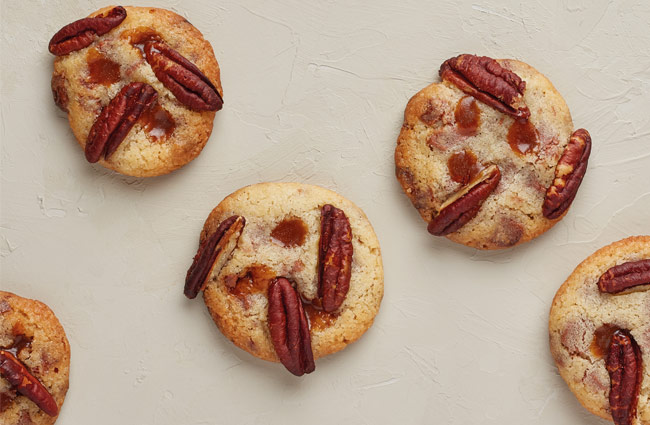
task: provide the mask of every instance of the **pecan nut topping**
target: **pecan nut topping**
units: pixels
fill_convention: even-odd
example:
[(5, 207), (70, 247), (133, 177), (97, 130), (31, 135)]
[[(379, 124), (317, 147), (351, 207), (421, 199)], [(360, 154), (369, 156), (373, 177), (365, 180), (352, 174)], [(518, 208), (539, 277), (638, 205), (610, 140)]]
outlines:
[(620, 293), (639, 286), (650, 284), (650, 259), (646, 259), (637, 261), (624, 263), (610, 268), (601, 276), (598, 282), (598, 286), (601, 292), (613, 294)]
[(84, 18), (71, 23), (60, 29), (51, 39), (48, 47), (50, 52), (57, 56), (65, 55), (71, 52), (79, 50), (88, 46), (98, 37), (108, 32), (120, 24), (126, 18), (127, 14), (126, 10), (122, 6), (118, 6), (113, 8), (104, 15), (88, 18)]
[(613, 335), (610, 343), (606, 366), (611, 382), (609, 400), (612, 419), (616, 425), (632, 425), (636, 414), (643, 373), (643, 368), (640, 348), (630, 333), (625, 330), (616, 330)]
[(310, 329), (300, 297), (287, 278), (280, 277), (273, 280), (268, 289), (268, 323), (272, 342), (277, 355), (283, 365), (293, 374), (297, 376), (313, 372), (315, 367), (311, 343)]
[(463, 54), (445, 61), (440, 67), (439, 74), (442, 80), (448, 81), (464, 92), (499, 111), (516, 118), (529, 119), (530, 112), (523, 99), (526, 83), (515, 73), (502, 67), (497, 61), (488, 57)]
[(58, 413), (58, 406), (53, 397), (38, 379), (32, 375), (29, 371), (11, 352), (4, 350), (0, 350), (0, 375), (8, 381), (15, 389), (19, 393), (25, 396), (33, 402), (49, 416), (56, 416)]
[(221, 109), (223, 105), (222, 97), (208, 78), (191, 62), (175, 50), (164, 43), (156, 41), (150, 41), (145, 44), (144, 49), (147, 61), (150, 65), (156, 76), (166, 88), (170, 90), (181, 103), (192, 109), (202, 111), (216, 111)]
[(483, 170), (475, 177), (473, 181), (454, 194), (442, 204), (437, 215), (435, 215), (428, 225), (428, 231), (432, 234), (438, 236), (443, 236), (455, 232), (476, 216), (486, 198), (496, 189), (501, 177), (499, 168), (495, 165), (491, 165)]
[(215, 232), (204, 240), (201, 244), (187, 273), (184, 290), (185, 296), (191, 299), (195, 298), (206, 287), (209, 277), (216, 271), (220, 271), (236, 247), (237, 243), (245, 225), (245, 218), (240, 216), (231, 216), (220, 223)]
[(343, 302), (348, 292), (351, 276), (351, 267), (353, 251), (352, 240), (352, 234), (349, 220), (343, 211), (327, 203), (321, 210), (321, 233), (319, 245), (319, 261), (318, 270), (319, 274), (318, 285), (318, 294), (322, 299), (322, 307), (325, 312), (332, 312), (339, 308)]
[(146, 83), (135, 82), (127, 85), (103, 108), (90, 130), (85, 148), (85, 155), (87, 160), (92, 163), (98, 162), (101, 157), (108, 158), (120, 145), (142, 113), (152, 106), (158, 95), (156, 91)]
[(555, 219), (561, 216), (569, 207), (573, 201), (579, 188), (585, 174), (591, 149), (591, 137), (587, 130), (583, 129), (577, 129), (572, 135), (556, 167), (555, 174), (555, 178), (551, 186), (547, 190), (542, 208), (543, 215), (549, 219)]

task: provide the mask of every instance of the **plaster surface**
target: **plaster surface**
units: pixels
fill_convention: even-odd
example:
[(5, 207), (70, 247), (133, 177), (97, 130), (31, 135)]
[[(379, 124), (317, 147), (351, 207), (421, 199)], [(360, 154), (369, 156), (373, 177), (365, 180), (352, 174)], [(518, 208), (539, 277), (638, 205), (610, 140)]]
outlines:
[[(212, 44), (221, 66), (225, 106), (216, 116), (214, 132), (202, 154), (188, 166), (169, 175), (150, 179), (127, 178), (86, 162), (62, 114), (51, 101), (50, 84), (53, 57), (46, 51), (49, 38), (62, 26), (107, 4), (97, 0), (0, 0), (0, 135), (1, 141), (0, 288), (47, 302), (63, 323), (72, 347), (71, 386), (57, 425), (150, 424), (173, 425), (310, 423), (315, 424), (529, 424), (586, 425), (607, 424), (584, 411), (560, 378), (548, 350), (547, 321), (552, 296), (576, 265), (598, 248), (630, 235), (650, 234), (650, 4), (642, 0), (423, 1), (293, 0), (149, 1), (146, 5), (173, 9), (194, 24)], [(393, 154), (405, 104), (415, 92), (436, 79), (439, 63), (462, 52), (523, 60), (547, 75), (567, 101), (576, 127), (588, 128), (594, 141), (587, 175), (569, 214), (545, 235), (522, 246), (499, 252), (479, 252), (431, 235), (395, 180)], [(194, 255), (203, 221), (221, 198), (244, 185), (265, 181), (296, 181), (320, 185), (339, 192), (365, 210), (382, 245), (385, 274), (385, 297), (375, 324), (361, 340), (341, 352), (318, 361), (316, 373), (297, 379), (278, 365), (258, 360), (230, 344), (213, 324), (201, 300), (188, 301), (182, 294), (184, 277)]]

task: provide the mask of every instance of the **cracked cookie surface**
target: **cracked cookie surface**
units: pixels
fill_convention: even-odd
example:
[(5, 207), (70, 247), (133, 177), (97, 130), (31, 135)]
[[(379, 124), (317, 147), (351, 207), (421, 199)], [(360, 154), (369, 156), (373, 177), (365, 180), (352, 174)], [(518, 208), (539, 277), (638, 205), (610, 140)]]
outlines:
[(496, 164), (499, 168), (502, 178), (493, 193), (485, 200), (476, 216), (459, 229), (446, 235), (452, 241), (480, 249), (496, 249), (507, 248), (532, 239), (547, 231), (559, 220), (549, 220), (543, 216), (542, 209), (547, 187), (553, 182), (555, 169), (573, 130), (571, 115), (564, 100), (546, 77), (530, 66), (518, 60), (496, 60), (502, 67), (517, 74), (525, 83), (523, 100), (530, 111), (529, 121), (519, 121), (468, 95), (448, 81), (431, 84), (411, 98), (405, 110), (404, 121), (395, 152), (396, 175), (404, 190), (424, 220), (430, 222), (446, 200), (468, 183), (480, 170)]
[(606, 366), (608, 340), (616, 329), (627, 329), (638, 344), (642, 354), (643, 375), (634, 425), (650, 425), (650, 290), (646, 285), (628, 293), (612, 294), (600, 292), (597, 281), (610, 268), (624, 263), (650, 259), (650, 236), (635, 236), (616, 242), (597, 251), (579, 265), (560, 288), (554, 298), (550, 313), (549, 324), (550, 349), (561, 376), (584, 407), (594, 414), (612, 421), (609, 401), (610, 379)]
[[(30, 373), (41, 382), (54, 399), (60, 411), (68, 389), (69, 377), (70, 347), (63, 328), (51, 309), (41, 302), (20, 297), (8, 292), (0, 291), (0, 348), (17, 350), (16, 358), (29, 369)], [(4, 425), (50, 425), (56, 422), (57, 417), (48, 416), (33, 402), (25, 396), (17, 393), (7, 380), (0, 376), (0, 423)]]
[[(202, 34), (183, 17), (165, 9), (135, 7), (125, 7), (127, 14), (126, 19), (110, 31), (98, 37), (88, 46), (55, 59), (52, 81), (52, 90), (57, 104), (68, 113), (69, 123), (79, 144), (85, 149), (90, 130), (103, 108), (128, 84), (134, 82), (148, 83), (159, 94), (153, 107), (141, 116), (114, 153), (106, 159), (100, 159), (99, 163), (108, 168), (123, 174), (140, 177), (154, 176), (168, 173), (186, 164), (199, 155), (211, 134), (215, 112), (192, 110), (178, 100), (174, 94), (158, 79), (145, 57), (143, 44), (148, 40), (161, 40), (198, 67), (222, 97), (219, 66), (210, 43), (203, 38)], [(106, 7), (89, 16), (97, 16), (109, 11), (112, 7)]]
[[(371, 326), (378, 311), (383, 294), (383, 271), (379, 243), (365, 213), (351, 202), (332, 191), (316, 186), (294, 183), (263, 183), (242, 188), (225, 198), (210, 214), (204, 225), (201, 240), (212, 234), (221, 222), (234, 215), (245, 217), (246, 224), (231, 256), (221, 270), (210, 275), (204, 294), (204, 300), (216, 325), (235, 345), (264, 360), (278, 361), (268, 326), (268, 286), (274, 277), (285, 277), (293, 283), (302, 299), (310, 326), (313, 355), (315, 359), (339, 351), (359, 338)], [(326, 203), (340, 209), (347, 215), (351, 227), (353, 252), (349, 290), (341, 306), (328, 314), (315, 304), (318, 297), (318, 279), (319, 241), (321, 233), (321, 209)]]

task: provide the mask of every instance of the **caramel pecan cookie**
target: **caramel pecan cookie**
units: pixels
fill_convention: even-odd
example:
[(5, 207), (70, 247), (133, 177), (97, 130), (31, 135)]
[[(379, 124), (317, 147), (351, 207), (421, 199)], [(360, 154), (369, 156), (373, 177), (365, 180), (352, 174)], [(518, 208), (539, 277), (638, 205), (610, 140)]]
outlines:
[(0, 423), (8, 425), (42, 425), (55, 423), (64, 400), (68, 387), (70, 349), (64, 330), (52, 311), (41, 302), (23, 298), (8, 292), (0, 291)]
[(650, 425), (650, 236), (637, 236), (618, 241), (597, 251), (578, 266), (557, 292), (550, 311), (549, 328), (551, 352), (561, 375), (583, 406), (593, 413), (618, 425)]
[(184, 294), (191, 299), (204, 290), (204, 299), (213, 319), (221, 331), (239, 347), (264, 360), (281, 361), (292, 374), (300, 375), (314, 371), (314, 359), (336, 352), (358, 339), (372, 325), (383, 295), (383, 270), (378, 240), (364, 213), (350, 201), (331, 191), (315, 186), (293, 183), (263, 183), (242, 188), (225, 198), (210, 214), (204, 225), (197, 254), (187, 274)]
[(55, 102), (61, 109), (67, 112), (70, 125), (89, 162), (97, 162), (120, 173), (140, 177), (156, 176), (170, 172), (184, 165), (199, 155), (211, 133), (215, 111), (221, 110), (223, 103), (219, 67), (210, 44), (194, 26), (181, 16), (164, 9), (116, 6), (104, 8), (86, 17), (65, 26), (50, 40), (49, 49), (55, 56), (52, 89)]
[(396, 176), (410, 199), (428, 225), (429, 232), (465, 245), (481, 249), (507, 248), (534, 238), (550, 228), (563, 217), (575, 196), (586, 170), (591, 144), (589, 133), (583, 129), (575, 131), (567, 105), (548, 79), (527, 64), (514, 60), (498, 60), (470, 55), (461, 55), (444, 62), (440, 69), (441, 82), (429, 85), (411, 98), (406, 108), (404, 121), (395, 152)]

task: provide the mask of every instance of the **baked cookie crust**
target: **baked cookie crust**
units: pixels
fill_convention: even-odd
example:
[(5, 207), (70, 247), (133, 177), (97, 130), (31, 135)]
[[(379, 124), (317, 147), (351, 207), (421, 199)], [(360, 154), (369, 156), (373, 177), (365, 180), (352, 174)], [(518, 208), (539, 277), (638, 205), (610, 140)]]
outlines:
[[(139, 119), (113, 154), (106, 159), (100, 159), (99, 164), (123, 174), (139, 177), (149, 177), (168, 173), (186, 164), (199, 155), (211, 134), (215, 111), (194, 111), (181, 103), (157, 78), (136, 41), (153, 35), (159, 38), (198, 67), (223, 98), (219, 66), (210, 43), (203, 38), (202, 33), (180, 15), (164, 9), (126, 6), (127, 16), (119, 25), (97, 39), (89, 46), (55, 59), (52, 80), (52, 88), (56, 103), (67, 112), (71, 128), (80, 146), (84, 149), (90, 130), (101, 111), (118, 93), (126, 85), (133, 82), (143, 82), (153, 87), (158, 94), (158, 109), (148, 122)], [(110, 6), (93, 13), (91, 17), (104, 14), (114, 7)]]
[[(201, 236), (201, 241), (213, 233), (222, 221), (234, 215), (245, 217), (246, 224), (232, 255), (223, 268), (210, 276), (204, 292), (204, 300), (214, 321), (225, 336), (239, 347), (264, 360), (279, 362), (271, 339), (268, 323), (268, 301), (267, 294), (268, 280), (282, 276), (293, 282), (304, 303), (311, 330), (311, 347), (315, 359), (341, 350), (362, 336), (372, 324), (383, 296), (383, 270), (378, 240), (365, 214), (353, 203), (332, 191), (317, 186), (295, 183), (263, 183), (244, 187), (225, 198), (210, 214), (205, 223)], [(311, 308), (310, 302), (318, 298), (318, 268), (321, 209), (326, 203), (340, 209), (347, 215), (351, 227), (353, 252), (349, 290), (341, 306), (331, 314)], [(298, 220), (305, 233), (299, 238), (288, 237), (287, 232), (277, 231)], [(267, 281), (254, 291), (243, 291), (241, 279), (252, 275), (257, 283)]]
[(633, 236), (614, 243), (598, 250), (579, 265), (559, 289), (554, 298), (550, 312), (549, 325), (550, 349), (560, 374), (582, 405), (592, 413), (605, 419), (612, 420), (609, 401), (610, 379), (606, 366), (606, 355), (600, 347), (600, 341), (611, 329), (620, 328), (628, 330), (640, 348), (642, 354), (643, 372), (642, 384), (638, 401), (636, 425), (650, 425), (650, 289), (643, 287), (628, 293), (614, 294), (602, 293), (598, 286), (598, 279), (611, 267), (628, 262), (650, 259), (650, 236)]
[[(429, 85), (411, 98), (407, 105), (395, 153), (396, 175), (405, 192), (424, 220), (428, 223), (446, 201), (464, 185), (451, 177), (450, 163), (468, 153), (476, 158), (476, 166), (485, 168), (493, 164), (499, 166), (501, 177), (498, 186), (485, 201), (475, 217), (459, 229), (445, 236), (452, 241), (479, 249), (499, 249), (511, 247), (535, 238), (549, 229), (562, 217), (551, 221), (543, 216), (542, 207), (547, 189), (554, 179), (555, 168), (573, 131), (573, 124), (569, 110), (564, 100), (547, 78), (528, 64), (512, 59), (497, 59), (498, 64), (519, 76), (527, 84), (522, 98), (530, 111), (529, 121), (533, 128), (523, 127), (522, 132), (537, 132), (536, 144), (512, 146), (509, 142), (509, 131), (518, 120), (476, 100), (465, 114), (476, 120), (475, 127), (469, 131), (460, 124), (464, 117), (457, 112), (460, 102), (471, 102), (473, 98), (446, 80)], [(467, 164), (461, 164), (461, 173), (466, 171)]]
[[(16, 357), (28, 368), (31, 374), (41, 382), (53, 397), (60, 411), (69, 386), (70, 347), (63, 328), (49, 307), (38, 301), (24, 298), (8, 292), (0, 291), (0, 348), (7, 349), (22, 341)], [(16, 393), (8, 381), (0, 376), (0, 423), (8, 425), (28, 424), (41, 425), (50, 425), (56, 423), (57, 417), (49, 416), (27, 397)]]

